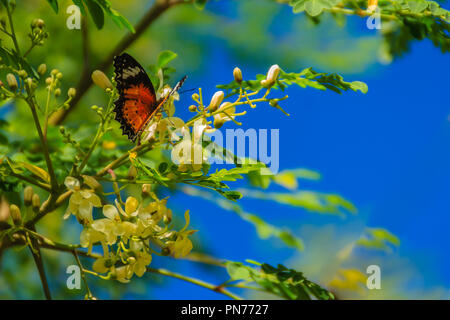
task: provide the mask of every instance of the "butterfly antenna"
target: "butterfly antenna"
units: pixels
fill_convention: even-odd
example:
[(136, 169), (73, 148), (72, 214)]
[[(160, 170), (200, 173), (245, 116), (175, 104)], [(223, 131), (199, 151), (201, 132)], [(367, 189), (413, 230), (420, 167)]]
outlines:
[(179, 92), (179, 94), (183, 94), (189, 92), (195, 91), (196, 89), (197, 88), (193, 88), (191, 89), (187, 89)]

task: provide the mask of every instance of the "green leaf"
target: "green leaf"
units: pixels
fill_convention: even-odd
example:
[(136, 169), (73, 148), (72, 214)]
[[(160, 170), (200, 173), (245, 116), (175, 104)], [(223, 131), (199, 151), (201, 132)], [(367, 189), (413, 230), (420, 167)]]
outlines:
[(428, 6), (428, 4), (426, 1), (422, 0), (408, 0), (407, 2), (408, 6), (412, 13), (420, 13), (425, 10)]
[(320, 15), (325, 7), (323, 4), (324, 1), (320, 0), (308, 0), (310, 1), (306, 1), (304, 5), (305, 10), (309, 15), (314, 17), (315, 16)]
[(376, 249), (388, 251), (392, 249), (388, 245), (396, 246), (400, 246), (400, 241), (397, 236), (396, 236), (387, 230), (382, 228), (366, 228), (365, 233), (359, 240), (357, 240), (356, 244), (363, 247), (371, 249)]
[(106, 13), (113, 21), (117, 26), (126, 28), (133, 33), (135, 33), (135, 29), (134, 28), (128, 20), (124, 17), (116, 10), (111, 7), (111, 5), (110, 1), (106, 0), (83, 0), (85, 1), (89, 1), (94, 2), (103, 9), (104, 13)]
[(113, 21), (120, 27), (122, 27), (122, 26), (129, 30), (130, 32), (135, 33), (135, 30), (132, 24), (123, 16), (117, 11), (113, 9), (112, 8), (110, 13), (109, 11), (109, 14)]
[[(293, 193), (292, 192), (286, 193), (271, 193), (254, 191), (247, 194), (245, 196), (263, 200), (271, 200), (279, 203), (302, 208), (312, 212), (324, 214), (331, 214), (342, 215), (346, 212), (357, 214), (357, 209), (351, 202), (336, 194), (330, 194), (304, 190)], [(346, 210), (343, 212), (342, 209)]]
[(45, 182), (50, 182), (50, 176), (47, 171), (35, 165), (24, 162), (19, 162), (20, 165), (24, 167), (35, 175), (42, 179)]
[(183, 190), (188, 194), (194, 196), (199, 196), (215, 204), (224, 209), (235, 213), (244, 220), (252, 224), (255, 228), (259, 237), (265, 239), (272, 237), (277, 238), (284, 242), (288, 246), (300, 250), (304, 250), (303, 241), (299, 238), (295, 237), (288, 229), (281, 229), (268, 223), (258, 216), (254, 214), (245, 212), (243, 210), (238, 204), (214, 197), (210, 193), (198, 190), (191, 187), (188, 187)]
[(243, 195), (240, 192), (236, 191), (226, 191), (216, 190), (226, 198), (229, 200), (234, 201), (241, 199)]
[(11, 160), (9, 157), (5, 157), (6, 163), (9, 167), (13, 173), (18, 174), (22, 173), (23, 171), (23, 167), (20, 165)]
[(317, 284), (307, 279), (302, 273), (284, 266), (280, 264), (276, 267), (266, 263), (261, 264), (260, 267), (251, 267), (238, 262), (230, 261), (226, 263), (227, 270), (230, 276), (230, 281), (241, 280), (247, 282), (254, 282), (261, 287), (262, 290), (285, 299), (294, 300), (309, 300), (313, 297), (319, 300), (330, 300), (334, 299), (334, 295)]
[(77, 6), (78, 6), (82, 15), (86, 15), (85, 7), (84, 6), (82, 1), (84, 0), (72, 0), (73, 3)]
[(161, 173), (162, 173), (166, 172), (168, 168), (168, 164), (166, 162), (162, 162), (158, 167), (158, 171)]
[(94, 0), (84, 0), (87, 6), (93, 20), (97, 28), (98, 29), (102, 29), (104, 25), (104, 12), (100, 5)]
[(157, 61), (157, 69), (165, 67), (168, 63), (176, 58), (177, 58), (178, 55), (175, 53), (169, 50), (165, 50), (167, 51), (162, 51), (159, 55)]
[(226, 262), (226, 269), (228, 273), (230, 276), (231, 280), (242, 280), (251, 281), (250, 273), (247, 267), (246, 267), (241, 263), (228, 261), (230, 262)]
[(304, 11), (305, 9), (305, 2), (303, 1), (301, 1), (297, 3), (293, 8), (293, 13), (299, 13)]
[(194, 5), (197, 9), (202, 10), (203, 10), (208, 0), (195, 0), (194, 3)]
[(297, 1), (292, 1), (288, 4), (293, 7), (293, 12), (295, 13), (299, 13), (305, 11), (311, 16), (314, 17), (320, 15), (323, 11), (325, 9), (330, 9), (340, 1), (334, 0), (295, 0)]
[(356, 91), (358, 90), (365, 94), (368, 92), (368, 85), (363, 82), (358, 81), (354, 81), (350, 83), (352, 90)]
[(262, 163), (258, 162), (259, 163), (251, 164), (245, 164), (240, 167), (236, 167), (228, 170), (226, 169), (221, 169), (220, 171), (216, 170), (217, 171), (209, 176), (208, 176), (207, 180), (220, 182), (223, 181), (237, 181), (235, 180), (244, 178), (240, 175), (243, 174), (248, 174), (248, 173), (253, 171), (257, 171), (265, 167), (266, 166)]
[(0, 47), (0, 57), (2, 58), (2, 62), (8, 65), (16, 67), (18, 69), (24, 69), (28, 74), (30, 76), (35, 77), (33, 78), (39, 79), (39, 75), (35, 69), (24, 59), (13, 51), (10, 50), (3, 47)]
[(57, 14), (59, 10), (58, 5), (58, 4), (57, 0), (47, 0), (47, 1), (55, 12)]

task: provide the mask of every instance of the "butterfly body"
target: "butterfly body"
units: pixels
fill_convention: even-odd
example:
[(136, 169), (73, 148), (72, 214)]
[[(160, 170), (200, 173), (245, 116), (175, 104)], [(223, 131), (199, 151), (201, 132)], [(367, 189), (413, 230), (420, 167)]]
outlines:
[(115, 79), (117, 86), (119, 97), (115, 102), (115, 119), (120, 123), (123, 134), (128, 136), (129, 139), (134, 142), (140, 135), (145, 128), (147, 124), (152, 118), (161, 108), (171, 95), (177, 91), (185, 81), (186, 77), (181, 80), (165, 98), (157, 101), (154, 88), (147, 74), (140, 64), (132, 57), (128, 53), (124, 53), (119, 56), (114, 57)]

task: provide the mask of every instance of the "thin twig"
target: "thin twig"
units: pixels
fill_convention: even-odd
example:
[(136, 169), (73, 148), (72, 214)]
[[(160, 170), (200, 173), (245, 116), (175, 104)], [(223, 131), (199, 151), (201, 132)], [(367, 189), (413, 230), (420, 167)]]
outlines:
[(36, 180), (30, 177), (25, 176), (12, 172), (11, 175), (21, 180), (25, 181), (42, 189), (49, 192), (51, 191), (51, 187), (50, 185)]
[(6, 4), (6, 9), (9, 22), (11, 31), (10, 34), (10, 35), (12, 39), (18, 56), (21, 56), (20, 51), (20, 50), (17, 39), (15, 33), (12, 18), (11, 12), (9, 4)]
[(166, 276), (182, 280), (211, 290), (225, 295), (233, 299), (238, 300), (242, 300), (242, 298), (232, 293), (221, 286), (217, 286), (206, 282), (177, 273), (165, 269), (157, 268), (152, 268), (148, 267), (147, 270), (149, 272)]
[(50, 157), (49, 152), (47, 141), (43, 133), (36, 110), (36, 106), (32, 96), (30, 96), (24, 100), (28, 103), (31, 110), (37, 131), (42, 144), (43, 150), (44, 155), (48, 171), (49, 171), (51, 185), (53, 191), (57, 191), (58, 185), (56, 177)]
[[(43, 261), (40, 248), (37, 241), (34, 239), (30, 239), (29, 244), (28, 246), (32, 255), (38, 271), (45, 296), (47, 300), (52, 300), (51, 295), (47, 279), (45, 272)], [(29, 230), (34, 232), (36, 230)]]
[(86, 288), (86, 291), (87, 297), (89, 300), (93, 299), (93, 296), (88, 285), (87, 278), (86, 280), (85, 270), (79, 258), (76, 250), (73, 250), (72, 252), (80, 269), (81, 273), (81, 276)]

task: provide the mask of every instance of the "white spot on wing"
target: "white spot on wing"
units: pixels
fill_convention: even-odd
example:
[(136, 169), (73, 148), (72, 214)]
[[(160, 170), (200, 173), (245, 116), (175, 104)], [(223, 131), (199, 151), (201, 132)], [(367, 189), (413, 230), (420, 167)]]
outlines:
[(126, 69), (123, 70), (123, 74), (122, 75), (123, 79), (127, 79), (129, 77), (133, 77), (140, 73), (141, 72), (140, 68), (137, 66), (133, 68), (130, 67)]

